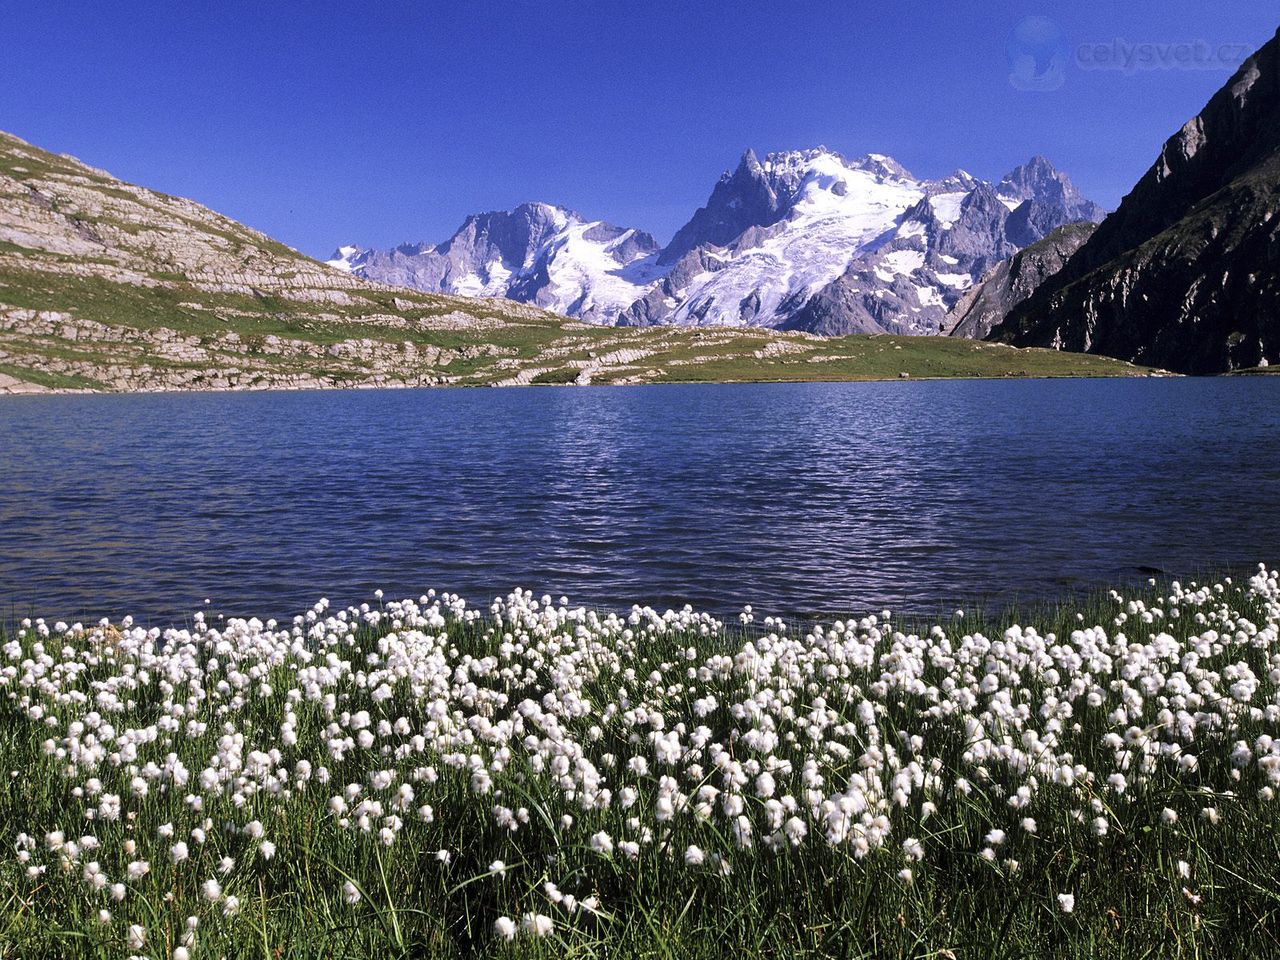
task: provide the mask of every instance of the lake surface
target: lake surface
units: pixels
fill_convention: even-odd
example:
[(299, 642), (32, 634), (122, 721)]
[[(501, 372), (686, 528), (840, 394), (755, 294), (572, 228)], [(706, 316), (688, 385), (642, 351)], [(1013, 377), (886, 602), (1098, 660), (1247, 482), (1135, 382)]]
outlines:
[(995, 603), (1138, 579), (1154, 569), (1185, 576), (1211, 568), (1280, 562), (1280, 378), (1235, 378), (561, 388), (28, 397), (0, 401), (0, 615), (77, 619), (133, 613), (144, 623), (180, 622), (208, 597), (215, 612), (284, 617), (327, 595), (335, 604), (366, 601), (379, 585), (391, 596), (417, 596), (431, 586), (483, 602), (518, 585), (604, 607), (696, 605), (728, 614), (751, 602), (759, 614), (937, 607), (981, 597)]

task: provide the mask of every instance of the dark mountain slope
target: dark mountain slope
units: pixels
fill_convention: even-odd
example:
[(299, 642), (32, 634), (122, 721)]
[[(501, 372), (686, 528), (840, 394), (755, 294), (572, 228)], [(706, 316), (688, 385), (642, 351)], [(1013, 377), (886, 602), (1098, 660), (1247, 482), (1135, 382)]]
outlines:
[(1166, 143), (1158, 160), (1067, 265), (1012, 311), (991, 337), (1006, 342), (1096, 353), (1188, 373), (1214, 373), (1280, 361), (1280, 33), (1255, 53), (1197, 115)]

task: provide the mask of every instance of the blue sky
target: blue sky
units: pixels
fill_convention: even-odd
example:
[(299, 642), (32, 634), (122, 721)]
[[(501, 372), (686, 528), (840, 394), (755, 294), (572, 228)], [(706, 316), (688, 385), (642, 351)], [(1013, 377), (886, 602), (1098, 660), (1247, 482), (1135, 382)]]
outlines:
[[(748, 145), (760, 152), (825, 144), (848, 154), (888, 152), (919, 175), (941, 175), (959, 166), (990, 179), (1037, 152), (1069, 172), (1088, 195), (1111, 208), (1153, 160), (1160, 146), (1229, 77), (1234, 43), (1256, 48), (1274, 34), (1280, 16), (1258, 0), (1140, 0), (1062, 3), (695, 0), (543, 0), (381, 0), (357, 5), (294, 0), (181, 3), (0, 0), (0, 127), (47, 148), (72, 153), (127, 180), (198, 200), (314, 255), (326, 255), (340, 240), (382, 246), (410, 240), (443, 241), (468, 213), (546, 199), (668, 239)], [(1180, 60), (1174, 47), (1150, 48), (1141, 68), (1097, 68), (1100, 58), (1122, 59), (1132, 43), (1199, 44)]]

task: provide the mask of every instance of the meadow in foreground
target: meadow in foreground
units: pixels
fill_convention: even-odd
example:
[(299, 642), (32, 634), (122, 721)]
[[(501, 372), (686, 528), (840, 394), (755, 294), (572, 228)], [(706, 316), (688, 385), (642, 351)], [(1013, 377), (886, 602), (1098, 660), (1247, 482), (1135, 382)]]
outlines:
[(16, 957), (255, 957), (546, 956), (1238, 957), (1280, 955), (1280, 737), (1280, 581), (1263, 567), (1245, 583), (1167, 584), (1048, 609), (1030, 625), (963, 615), (923, 628), (883, 614), (801, 627), (750, 613), (729, 625), (690, 610), (603, 615), (518, 591), (477, 612), (449, 594), (334, 611), (323, 601), (289, 623), (196, 618), (188, 630), (25, 622), (3, 639), (0, 679), (0, 752), (7, 789), (0, 810), (0, 955)]

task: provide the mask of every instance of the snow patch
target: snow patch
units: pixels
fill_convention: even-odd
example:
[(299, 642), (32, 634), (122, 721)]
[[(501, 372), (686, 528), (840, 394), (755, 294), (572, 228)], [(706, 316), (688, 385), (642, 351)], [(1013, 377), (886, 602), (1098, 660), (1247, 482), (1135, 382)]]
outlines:
[(963, 273), (951, 273), (937, 272), (936, 275), (939, 281), (947, 286), (962, 289), (966, 289), (972, 285), (973, 280), (970, 275)]
[(900, 250), (885, 254), (882, 258), (882, 263), (894, 274), (908, 274), (922, 267), (924, 263), (924, 253), (916, 250)]
[(964, 199), (968, 194), (964, 192), (950, 192), (930, 196), (929, 202), (934, 214), (945, 227), (949, 227), (960, 217), (960, 208)]

